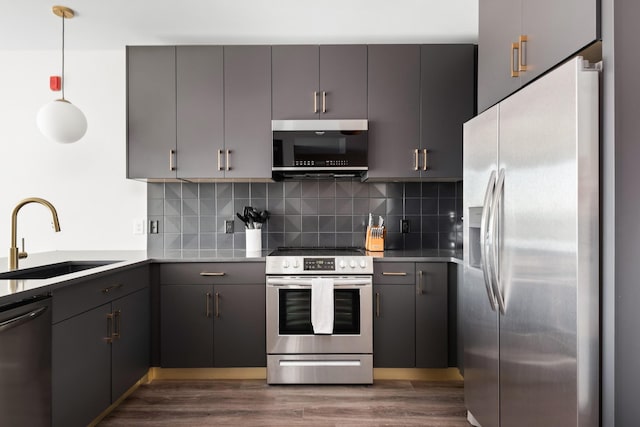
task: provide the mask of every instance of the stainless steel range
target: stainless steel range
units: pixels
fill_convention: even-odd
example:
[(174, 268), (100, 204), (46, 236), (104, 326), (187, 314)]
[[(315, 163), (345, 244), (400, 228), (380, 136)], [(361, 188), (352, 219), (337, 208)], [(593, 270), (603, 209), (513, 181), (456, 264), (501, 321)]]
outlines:
[(373, 380), (372, 281), (373, 269), (372, 258), (358, 248), (280, 248), (266, 257), (267, 383), (272, 384), (371, 384)]

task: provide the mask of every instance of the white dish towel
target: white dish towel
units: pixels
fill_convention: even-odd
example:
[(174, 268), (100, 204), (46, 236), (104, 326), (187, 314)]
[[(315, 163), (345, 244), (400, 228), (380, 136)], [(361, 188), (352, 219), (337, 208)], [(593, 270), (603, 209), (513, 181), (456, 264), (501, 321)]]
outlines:
[(311, 318), (314, 334), (332, 334), (334, 325), (334, 282), (332, 278), (312, 278), (311, 309)]

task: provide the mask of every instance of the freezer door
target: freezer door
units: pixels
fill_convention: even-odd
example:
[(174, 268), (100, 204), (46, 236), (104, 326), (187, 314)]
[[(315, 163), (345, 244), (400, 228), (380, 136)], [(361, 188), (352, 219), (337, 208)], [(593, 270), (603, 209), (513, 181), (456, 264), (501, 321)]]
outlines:
[(598, 103), (598, 72), (582, 70), (581, 62), (576, 58), (500, 103), (500, 139), (499, 169), (504, 171), (504, 184), (500, 199), (496, 230), (499, 235), (498, 262), (499, 289), (504, 299), (505, 313), (500, 319), (500, 418), (502, 427), (575, 426), (596, 426), (598, 418)]
[(482, 230), (482, 216), (488, 214), (485, 204), (487, 189), (491, 194), (497, 166), (498, 134), (498, 107), (493, 107), (465, 124), (463, 152), (464, 184), (463, 194), (464, 276), (462, 292), (462, 320), (464, 347), (465, 402), (468, 410), (483, 427), (499, 426), (499, 363), (498, 340), (498, 314), (494, 307), (483, 269)]

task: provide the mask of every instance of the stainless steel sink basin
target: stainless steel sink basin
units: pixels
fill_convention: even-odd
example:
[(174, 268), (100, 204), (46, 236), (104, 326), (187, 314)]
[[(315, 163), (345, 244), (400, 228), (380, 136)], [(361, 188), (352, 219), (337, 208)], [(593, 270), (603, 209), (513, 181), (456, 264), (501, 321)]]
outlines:
[(58, 263), (2, 273), (0, 273), (0, 280), (14, 280), (37, 279), (45, 279), (60, 276), (85, 270), (103, 266), (115, 263), (120, 261), (68, 261)]

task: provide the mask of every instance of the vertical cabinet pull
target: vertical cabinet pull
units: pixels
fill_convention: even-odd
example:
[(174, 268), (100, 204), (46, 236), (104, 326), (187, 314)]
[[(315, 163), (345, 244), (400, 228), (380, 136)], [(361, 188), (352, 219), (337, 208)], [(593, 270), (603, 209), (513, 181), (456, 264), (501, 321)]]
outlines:
[(218, 171), (221, 171), (222, 169), (221, 160), (222, 154), (222, 150), (217, 150), (217, 165)]
[(428, 168), (427, 163), (428, 165), (428, 158), (427, 149), (423, 149), (423, 171), (426, 171)]
[(376, 318), (380, 318), (380, 292), (376, 292)]
[(424, 295), (423, 282), (424, 272), (420, 270), (419, 272), (418, 270), (418, 279), (417, 283), (416, 290), (417, 295)]
[(109, 313), (106, 315), (107, 321), (107, 336), (103, 338), (104, 341), (108, 343), (112, 343), (113, 339), (113, 313)]
[(212, 317), (211, 316), (211, 306), (210, 308), (211, 293), (209, 292), (207, 292), (205, 296), (205, 316), (208, 318)]
[(172, 149), (170, 149), (169, 154), (169, 167), (170, 171), (175, 171), (176, 169), (174, 162), (174, 158), (176, 153), (176, 150)]
[(518, 51), (519, 49), (518, 61), (519, 67), (518, 65), (518, 70), (522, 72), (523, 71), (527, 71), (526, 54), (526, 48), (528, 40), (528, 37), (525, 35), (521, 35), (519, 38), (519, 46)]
[(216, 314), (215, 312), (215, 317), (218, 318), (220, 317), (220, 309), (219, 304), (220, 300), (220, 296), (219, 292), (216, 292), (215, 295), (215, 308)]
[(230, 163), (230, 156), (231, 150), (226, 150), (226, 157), (225, 161), (226, 165), (226, 169), (227, 171), (231, 170)]
[(322, 91), (322, 113), (326, 113), (326, 91)]
[(115, 340), (120, 339), (121, 335), (121, 310), (117, 310), (113, 312), (114, 324), (113, 340)]
[(316, 113), (318, 112), (317, 103), (318, 92), (316, 91), (314, 91), (313, 94), (313, 99), (314, 113)]
[(419, 151), (420, 150), (416, 149), (414, 151), (414, 170), (417, 171), (419, 170)]
[(519, 64), (518, 66), (519, 58), (519, 43), (515, 42), (511, 44), (511, 56), (510, 60), (511, 68), (511, 77), (516, 78), (514, 77), (519, 77)]

